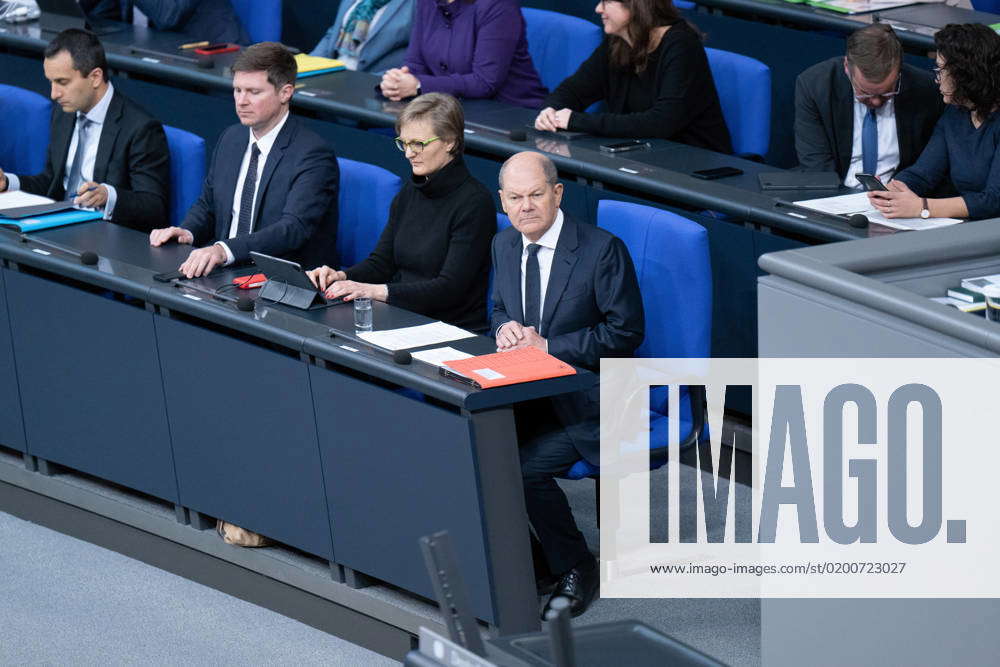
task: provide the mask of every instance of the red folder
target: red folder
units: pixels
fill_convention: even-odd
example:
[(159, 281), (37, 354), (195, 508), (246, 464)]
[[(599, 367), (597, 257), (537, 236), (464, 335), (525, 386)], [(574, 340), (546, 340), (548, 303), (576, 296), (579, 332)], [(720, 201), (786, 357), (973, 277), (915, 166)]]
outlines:
[(454, 373), (442, 368), (442, 374), (482, 389), (570, 375), (577, 373), (573, 367), (534, 347), (526, 347), (515, 350), (444, 362)]

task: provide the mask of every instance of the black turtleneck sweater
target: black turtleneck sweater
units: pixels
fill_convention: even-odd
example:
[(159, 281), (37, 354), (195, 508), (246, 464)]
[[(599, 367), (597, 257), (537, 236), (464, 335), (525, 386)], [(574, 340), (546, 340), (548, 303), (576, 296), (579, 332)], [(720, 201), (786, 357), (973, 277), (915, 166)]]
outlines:
[(487, 328), (486, 297), (490, 264), (490, 243), (496, 229), (496, 210), (490, 192), (469, 173), (462, 159), (458, 157), (429, 177), (411, 177), (393, 200), (387, 224), (374, 250), (365, 260), (345, 270), (349, 280), (388, 285), (388, 303), (471, 330), (482, 331)]

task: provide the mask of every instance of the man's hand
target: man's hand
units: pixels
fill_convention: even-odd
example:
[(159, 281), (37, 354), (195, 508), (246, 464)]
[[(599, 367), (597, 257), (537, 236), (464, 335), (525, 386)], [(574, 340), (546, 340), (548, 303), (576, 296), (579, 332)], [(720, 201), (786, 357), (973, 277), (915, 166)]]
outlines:
[(513, 349), (521, 349), (527, 347), (535, 347), (544, 352), (547, 352), (547, 340), (540, 336), (534, 327), (525, 327), (521, 329), (522, 338), (519, 342)]
[(192, 244), (194, 240), (193, 234), (189, 231), (180, 227), (172, 226), (173, 227), (161, 228), (152, 230), (150, 234), (150, 245), (154, 247), (158, 247), (174, 239), (179, 243), (184, 244)]
[(217, 243), (207, 247), (197, 249), (192, 251), (188, 258), (179, 268), (186, 278), (191, 278), (200, 277), (208, 274), (216, 267), (224, 264), (227, 258), (225, 250)]
[(415, 96), (420, 87), (420, 82), (409, 70), (406, 65), (401, 68), (393, 68), (386, 71), (383, 76), (380, 86), (382, 94), (389, 99), (395, 101)]
[(347, 280), (345, 272), (335, 270), (328, 266), (324, 265), (323, 266), (307, 271), (306, 274), (314, 285), (321, 290), (325, 290), (334, 282)]
[(2, 169), (0, 169), (0, 192), (4, 192), (8, 189), (9, 184), (8, 180)]
[(383, 302), (387, 301), (387, 286), (374, 284), (363, 283), (347, 280), (341, 280), (331, 284), (325, 291), (325, 296), (329, 299), (341, 298), (344, 301), (351, 301), (357, 298), (368, 298)]
[(513, 349), (520, 343), (524, 336), (524, 327), (519, 323), (512, 320), (499, 327), (496, 336), (497, 351), (505, 351)]
[(104, 207), (108, 200), (108, 191), (105, 186), (94, 182), (85, 182), (78, 187), (77, 195), (74, 199), (74, 204), (81, 207), (98, 209)]

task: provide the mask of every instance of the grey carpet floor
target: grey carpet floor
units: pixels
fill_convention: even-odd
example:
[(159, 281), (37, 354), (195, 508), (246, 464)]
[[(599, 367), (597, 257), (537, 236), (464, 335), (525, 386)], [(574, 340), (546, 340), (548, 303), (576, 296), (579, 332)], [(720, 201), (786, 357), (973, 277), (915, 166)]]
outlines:
[(102, 548), (0, 512), (0, 665), (277, 665), (282, 664), (351, 666), (399, 665), (395, 661), (271, 611)]

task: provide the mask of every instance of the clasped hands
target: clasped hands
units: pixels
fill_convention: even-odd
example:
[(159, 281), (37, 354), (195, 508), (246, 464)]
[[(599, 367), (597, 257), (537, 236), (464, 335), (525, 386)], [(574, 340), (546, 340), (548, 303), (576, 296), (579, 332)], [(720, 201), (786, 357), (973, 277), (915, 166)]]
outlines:
[(333, 299), (340, 298), (344, 301), (351, 301), (357, 298), (368, 298), (383, 302), (387, 301), (388, 290), (386, 285), (363, 283), (348, 280), (345, 272), (332, 269), (331, 267), (325, 265), (306, 272), (306, 274), (318, 289), (324, 290), (324, 294), (327, 299)]
[(547, 353), (547, 340), (539, 335), (534, 326), (525, 327), (519, 323), (513, 320), (499, 327), (496, 335), (497, 351), (504, 352), (529, 347), (535, 347)]
[(556, 110), (551, 107), (546, 107), (540, 111), (535, 120), (534, 126), (536, 130), (554, 132), (561, 129), (567, 130), (572, 110), (567, 108)]
[(415, 96), (420, 87), (420, 82), (409, 70), (407, 66), (399, 68), (394, 68), (387, 70), (384, 74), (380, 84), (380, 88), (382, 95), (391, 100), (396, 101)]
[[(199, 277), (209, 274), (217, 266), (224, 265), (228, 258), (225, 250), (220, 244), (213, 244), (206, 247), (193, 250), (185, 261), (178, 269), (187, 279)], [(193, 244), (194, 240), (193, 234), (189, 231), (180, 227), (173, 226), (154, 230), (150, 233), (150, 246), (158, 247), (173, 240), (181, 244)]]
[(919, 218), (923, 207), (923, 200), (904, 183), (898, 180), (892, 180), (887, 185), (888, 191), (871, 191), (867, 192), (870, 203), (887, 218)]

